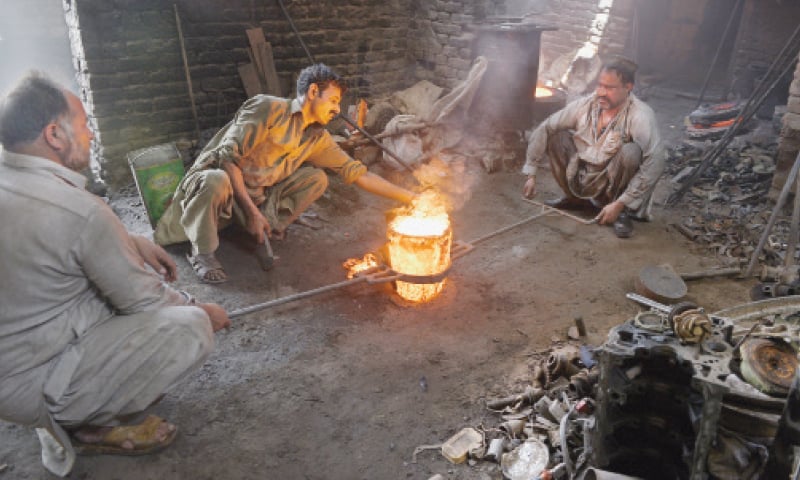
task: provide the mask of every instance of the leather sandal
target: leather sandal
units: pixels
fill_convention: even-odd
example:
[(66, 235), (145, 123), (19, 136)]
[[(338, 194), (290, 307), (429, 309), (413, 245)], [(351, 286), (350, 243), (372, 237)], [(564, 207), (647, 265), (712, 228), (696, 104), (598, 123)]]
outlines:
[(200, 280), (206, 283), (215, 284), (226, 282), (228, 278), (222, 266), (212, 252), (208, 254), (199, 254), (195, 255), (187, 254), (186, 256), (193, 270)]
[(148, 415), (144, 421), (137, 425), (113, 427), (100, 439), (96, 442), (85, 443), (72, 436), (72, 442), (77, 454), (82, 455), (118, 455), (135, 456), (151, 454), (164, 449), (173, 442), (177, 434), (177, 428), (173, 425), (168, 424), (170, 429), (164, 438), (160, 438), (156, 430), (167, 421), (155, 415)]

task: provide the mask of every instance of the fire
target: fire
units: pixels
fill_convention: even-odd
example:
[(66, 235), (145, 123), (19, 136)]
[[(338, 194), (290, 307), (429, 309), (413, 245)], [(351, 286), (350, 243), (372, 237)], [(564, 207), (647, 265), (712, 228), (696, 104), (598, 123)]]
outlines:
[(372, 253), (367, 253), (362, 259), (355, 258), (351, 258), (345, 261), (342, 265), (347, 271), (347, 279), (351, 279), (359, 273), (380, 265), (377, 256)]
[[(388, 226), (388, 245), (389, 263), (392, 269), (401, 274), (412, 276), (431, 277), (445, 272), (450, 264), (450, 249), (452, 241), (452, 233), (445, 203), (435, 191), (428, 190), (417, 197), (409, 208), (399, 210)], [(396, 281), (397, 294), (411, 302), (419, 303), (429, 301), (439, 294), (444, 286), (445, 280), (434, 283), (416, 283)]]
[(535, 90), (535, 97), (537, 98), (550, 97), (554, 95), (553, 90), (547, 87), (545, 87), (537, 86)]

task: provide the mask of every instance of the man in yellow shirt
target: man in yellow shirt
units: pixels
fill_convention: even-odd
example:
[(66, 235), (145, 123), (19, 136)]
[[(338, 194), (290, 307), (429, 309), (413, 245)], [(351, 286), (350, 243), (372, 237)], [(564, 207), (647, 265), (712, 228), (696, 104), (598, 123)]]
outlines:
[(283, 238), (285, 230), (305, 209), (324, 193), (328, 183), (325, 168), (340, 174), (346, 183), (352, 183), (369, 192), (406, 203), (413, 199), (413, 193), (367, 171), (366, 166), (348, 156), (334, 141), (323, 127), (339, 114), (341, 98), (346, 88), (340, 76), (323, 64), (316, 64), (302, 70), (297, 81), (297, 99), (287, 99), (260, 94), (247, 100), (237, 112), (233, 120), (220, 130), (203, 150), (177, 189), (173, 201), (157, 225), (154, 237), (157, 243), (164, 245), (185, 241), (191, 241), (190, 261), (199, 278), (206, 283), (221, 283), (228, 278), (214, 253), (219, 246), (218, 231), (234, 221), (240, 224), (262, 244), (269, 238)]

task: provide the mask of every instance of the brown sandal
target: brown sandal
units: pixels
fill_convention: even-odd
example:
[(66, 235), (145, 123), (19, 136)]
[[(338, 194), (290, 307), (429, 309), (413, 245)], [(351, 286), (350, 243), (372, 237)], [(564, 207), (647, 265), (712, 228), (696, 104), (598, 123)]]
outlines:
[(229, 279), (222, 266), (212, 252), (208, 254), (199, 254), (195, 255), (187, 254), (187, 259), (195, 273), (201, 281), (211, 284), (216, 284), (225, 282)]

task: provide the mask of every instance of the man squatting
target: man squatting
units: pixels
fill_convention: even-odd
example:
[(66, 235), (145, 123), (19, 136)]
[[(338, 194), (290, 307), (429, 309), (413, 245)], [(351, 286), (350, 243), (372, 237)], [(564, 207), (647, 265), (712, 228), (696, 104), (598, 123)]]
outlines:
[(41, 443), (43, 465), (55, 475), (66, 476), (73, 467), (76, 453), (99, 453), (146, 454), (164, 447), (174, 439), (177, 427), (152, 414), (139, 424), (120, 425), (158, 400), (171, 387), (201, 365), (214, 346), (213, 332), (230, 325), (226, 312), (216, 304), (195, 304), (192, 298), (167, 286), (146, 264), (170, 281), (175, 279), (176, 265), (165, 251), (144, 237), (128, 234), (119, 219), (103, 201), (85, 190), (86, 178), (79, 172), (89, 165), (91, 134), (84, 109), (78, 97), (42, 76), (32, 74), (22, 79), (0, 102), (0, 220), (0, 382), (0, 419), (36, 428)]
[(257, 94), (242, 105), (231, 122), (222, 128), (202, 151), (176, 190), (173, 200), (156, 226), (154, 240), (162, 246), (189, 240), (191, 247), (189, 260), (199, 278), (206, 283), (219, 283), (227, 280), (227, 275), (214, 253), (219, 247), (218, 231), (234, 222), (242, 226), (262, 245), (272, 237), (282, 239), (288, 226), (326, 190), (329, 181), (323, 167), (338, 173), (346, 183), (353, 183), (366, 191), (408, 204), (415, 194), (367, 171), (363, 164), (349, 157), (336, 143), (324, 127), (339, 114), (341, 97), (347, 89), (341, 77), (324, 64), (315, 64), (302, 70), (297, 80), (297, 99), (287, 99)]
[(523, 189), (523, 195), (528, 198), (535, 196), (537, 167), (541, 159), (547, 156), (554, 177), (565, 195), (560, 199), (546, 203), (557, 208), (600, 210), (596, 218), (600, 224), (613, 224), (614, 233), (621, 238), (631, 237), (633, 230), (632, 217), (641, 220), (650, 220), (653, 191), (665, 165), (665, 158), (655, 117), (651, 108), (632, 93), (637, 65), (629, 60), (617, 56), (602, 66), (594, 94), (571, 102), (564, 108), (550, 116), (530, 134), (525, 164), (522, 171), (528, 178)]

